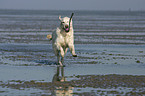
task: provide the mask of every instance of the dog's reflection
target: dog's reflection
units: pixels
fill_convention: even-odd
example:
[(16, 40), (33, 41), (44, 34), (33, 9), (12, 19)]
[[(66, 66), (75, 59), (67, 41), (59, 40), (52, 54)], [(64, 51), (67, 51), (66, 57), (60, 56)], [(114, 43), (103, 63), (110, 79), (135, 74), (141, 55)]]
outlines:
[(73, 94), (72, 95), (73, 91), (73, 87), (69, 86), (70, 85), (66, 86), (61, 85), (61, 82), (65, 82), (66, 80), (65, 76), (64, 75), (64, 67), (57, 67), (57, 71), (55, 75), (54, 74), (52, 82), (53, 84), (57, 84), (60, 86), (54, 87), (54, 89), (52, 93), (53, 96), (72, 96)]

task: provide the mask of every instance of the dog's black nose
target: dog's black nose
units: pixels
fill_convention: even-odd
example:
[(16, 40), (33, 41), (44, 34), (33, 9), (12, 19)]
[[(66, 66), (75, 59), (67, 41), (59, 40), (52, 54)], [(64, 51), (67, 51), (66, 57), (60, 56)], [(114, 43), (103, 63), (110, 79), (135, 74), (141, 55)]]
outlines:
[(68, 28), (70, 26), (66, 25), (65, 24), (65, 28)]

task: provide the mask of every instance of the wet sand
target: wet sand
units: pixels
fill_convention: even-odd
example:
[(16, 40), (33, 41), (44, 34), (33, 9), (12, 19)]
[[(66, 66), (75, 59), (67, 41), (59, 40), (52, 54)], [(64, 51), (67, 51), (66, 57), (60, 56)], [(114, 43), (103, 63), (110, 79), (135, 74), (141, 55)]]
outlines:
[[(75, 77), (79, 79), (80, 80), (74, 80), (63, 82), (58, 81), (54, 82), (50, 82), (36, 81), (35, 80), (27, 81), (13, 80), (6, 82), (8, 83), (3, 83), (1, 80), (1, 86), (4, 88), (10, 88), (18, 90), (25, 90), (29, 88), (30, 89), (39, 89), (43, 91), (44, 92), (40, 94), (42, 95), (51, 94), (52, 96), (53, 92), (51, 91), (63, 90), (67, 90), (65, 91), (73, 90), (68, 94), (79, 95), (83, 95), (87, 96), (87, 94), (92, 95), (129, 95), (144, 95), (145, 93), (145, 88), (142, 86), (145, 86), (145, 77), (143, 76), (122, 75), (117, 75), (113, 74), (115, 75), (79, 75)], [(86, 87), (86, 92), (82, 92), (81, 93)], [(33, 93), (33, 95), (38, 95), (38, 93)], [(87, 91), (90, 91), (92, 92), (87, 92)], [(91, 90), (89, 90), (90, 87)], [(62, 93), (65, 94), (65, 93), (66, 92)], [(58, 92), (57, 94), (59, 94)], [(87, 89), (88, 87), (88, 90)]]
[[(57, 20), (59, 15), (64, 11), (59, 12), (43, 11), (27, 11), (11, 10), (3, 11), (5, 10), (0, 10), (0, 67), (0, 96), (10, 95), (19, 96), (27, 95), (31, 96), (36, 95), (48, 96), (57, 95), (82, 96), (96, 96), (100, 95), (113, 96), (121, 96), (125, 95), (130, 96), (141, 96), (145, 95), (145, 32), (145, 18), (144, 13), (140, 12), (140, 16), (137, 12), (132, 12), (131, 15), (127, 12), (122, 12), (114, 13), (114, 15), (109, 15), (113, 12), (108, 13), (104, 12), (95, 12), (97, 13), (87, 11), (83, 12), (76, 11), (76, 16), (74, 16), (75, 42), (75, 46), (78, 57), (76, 58), (72, 57), (69, 51), (66, 55), (64, 63), (65, 67), (58, 67), (56, 64), (56, 58), (53, 52), (51, 42), (50, 43), (46, 37), (47, 33), (48, 34), (59, 25)], [(67, 16), (71, 12), (66, 11), (67, 14), (63, 14)], [(13, 12), (13, 14), (9, 13)]]
[[(24, 94), (29, 95), (43, 95), (62, 94), (67, 93), (65, 94), (70, 94), (74, 96), (91, 95), (95, 96), (96, 95), (137, 95), (144, 95), (145, 82), (144, 69), (145, 68), (144, 64), (145, 60), (144, 49), (145, 45), (91, 45), (90, 43), (88, 48), (86, 48), (86, 45), (82, 45), (76, 44), (76, 49), (78, 54), (78, 58), (73, 58), (69, 52), (68, 53), (65, 58), (65, 63), (64, 61), (65, 66), (63, 70), (56, 65), (55, 61), (56, 59), (50, 46), (52, 46), (49, 44), (1, 44), (1, 60), (0, 58), (1, 64), (0, 73), (1, 80), (0, 82), (1, 90), (0, 94), (5, 95), (3, 94), (8, 94), (12, 93), (16, 95), (20, 95)], [(58, 93), (58, 90), (67, 90), (66, 92), (62, 91)], [(65, 80), (58, 80), (61, 78), (65, 78)], [(71, 93), (67, 92), (71, 90)]]

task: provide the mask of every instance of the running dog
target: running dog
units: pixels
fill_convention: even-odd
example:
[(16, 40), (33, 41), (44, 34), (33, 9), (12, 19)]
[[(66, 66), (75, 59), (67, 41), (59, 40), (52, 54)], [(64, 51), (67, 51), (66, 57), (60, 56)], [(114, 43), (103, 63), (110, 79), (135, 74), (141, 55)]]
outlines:
[(52, 31), (52, 35), (47, 35), (47, 39), (48, 37), (51, 41), (52, 39), (52, 45), (54, 52), (57, 57), (57, 64), (61, 66), (63, 66), (64, 56), (67, 52), (68, 48), (69, 48), (71, 52), (73, 57), (77, 57), (76, 52), (75, 54), (74, 41), (74, 37), (73, 33), (74, 33), (73, 29), (72, 20), (73, 13), (72, 12), (71, 18), (67, 17), (61, 18), (61, 16), (59, 16), (60, 24), (59, 28), (58, 26), (57, 28), (53, 33)]

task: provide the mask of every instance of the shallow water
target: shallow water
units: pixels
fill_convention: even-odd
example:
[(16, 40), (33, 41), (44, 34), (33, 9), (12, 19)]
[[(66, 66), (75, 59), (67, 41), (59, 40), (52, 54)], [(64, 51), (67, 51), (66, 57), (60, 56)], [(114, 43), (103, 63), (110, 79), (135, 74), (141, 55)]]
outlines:
[(86, 96), (93, 95), (91, 96), (102, 95), (144, 95), (145, 83), (145, 42), (145, 16), (144, 12), (110, 11), (74, 11), (75, 14), (73, 19), (74, 23), (75, 34), (75, 47), (78, 57), (75, 58), (71, 56), (70, 51), (66, 54), (64, 63), (65, 67), (57, 67), (56, 62), (56, 58), (54, 55), (51, 44), (46, 37), (47, 34), (51, 34), (51, 31), (56, 28), (59, 24), (58, 15), (69, 16), (72, 11), (50, 11), (20, 10), (0, 10), (0, 96), (8, 95), (12, 94), (16, 96), (21, 95), (46, 95), (48, 96), (62, 94), (77, 96)]
[[(52, 83), (55, 76), (57, 72), (57, 67), (55, 61), (56, 59), (50, 46), (52, 46), (49, 44), (1, 44), (0, 48), (1, 50), (1, 57), (0, 62), (1, 60), (0, 68), (1, 86), (5, 87), (1, 90), (6, 90), (8, 91), (2, 91), (2, 94), (8, 94), (12, 93), (16, 95), (24, 95), (22, 94), (30, 95), (35, 94), (40, 95), (44, 94), (46, 95), (51, 94), (49, 95), (53, 94), (52, 90), (48, 89), (50, 91), (46, 91), (46, 89), (37, 88), (29, 87), (27, 88), (23, 87), (17, 88), (22, 84), (18, 82), (20, 82), (25, 83), (26, 81), (31, 83), (32, 80), (36, 82), (42, 82)], [(72, 80), (80, 80), (79, 76), (84, 76), (91, 75), (89, 76), (98, 75), (107, 75), (112, 74), (123, 75), (140, 76), (144, 76), (145, 70), (145, 58), (144, 51), (145, 53), (144, 45), (97, 45), (99, 44), (93, 45), (89, 44), (89, 48), (88, 45), (84, 45), (76, 44), (76, 52), (79, 56), (77, 58), (73, 58), (69, 52), (68, 53), (65, 58), (65, 62), (64, 63), (66, 67), (64, 67), (64, 73), (63, 73), (66, 80), (72, 82)], [(73, 87), (73, 91), (74, 95), (85, 94), (92, 94), (92, 91), (97, 91), (92, 95), (107, 94), (107, 90), (115, 90), (116, 94), (121, 94), (122, 91), (124, 92), (122, 94), (127, 94), (127, 92), (131, 92), (133, 89), (132, 87), (131, 90), (128, 86), (127, 88), (122, 87), (119, 89), (120, 86), (117, 87), (117, 89), (109, 88), (105, 89), (101, 88), (101, 89), (91, 87), (86, 85), (86, 88), (77, 86)], [(135, 90), (137, 91), (135, 92), (141, 92), (145, 89), (144, 88), (139, 86), (140, 91)], [(18, 86), (15, 86), (13, 90), (13, 88), (11, 84), (15, 84)], [(108, 94), (114, 94), (113, 91), (112, 91)], [(10, 85), (2, 85), (8, 83)], [(145, 82), (142, 82), (144, 87)], [(116, 93), (120, 90), (121, 91), (120, 93)], [(61, 72), (60, 71), (59, 76), (61, 76)], [(85, 93), (85, 92), (89, 92), (90, 93)], [(43, 87), (46, 88), (48, 87)], [(54, 89), (57, 90), (59, 89)]]

